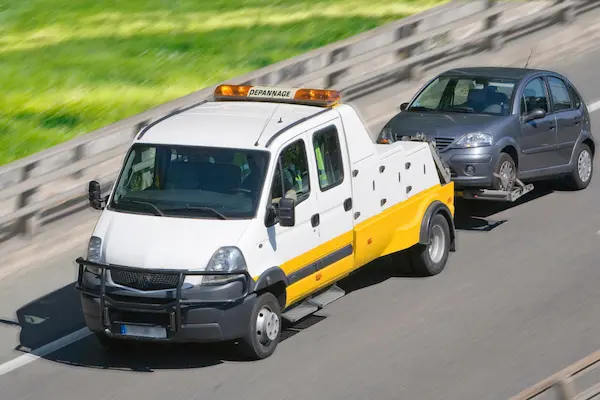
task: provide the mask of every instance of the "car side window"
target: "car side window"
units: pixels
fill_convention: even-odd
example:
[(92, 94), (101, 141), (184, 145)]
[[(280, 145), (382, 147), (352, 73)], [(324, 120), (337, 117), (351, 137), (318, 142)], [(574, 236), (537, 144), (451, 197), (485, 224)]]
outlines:
[[(525, 105), (525, 109), (521, 108), (521, 114), (523, 115), (532, 111), (535, 109), (541, 109), (548, 113), (549, 112), (548, 103), (548, 98), (545, 84), (543, 78), (535, 78), (528, 83), (524, 89), (523, 93), (523, 97)], [(523, 99), (522, 104), (523, 106)]]
[(567, 110), (572, 108), (572, 104), (568, 89), (565, 84), (561, 79), (554, 77), (548, 77), (548, 81), (550, 88), (554, 105), (554, 110), (558, 112), (558, 111)]
[(343, 162), (339, 138), (337, 130), (334, 125), (314, 133), (313, 140), (314, 150), (318, 172), (319, 184), (321, 191), (325, 191), (341, 184), (344, 178)]
[(567, 85), (569, 89), (570, 95), (570, 96), (573, 101), (573, 102), (575, 109), (579, 109), (581, 105), (581, 100), (577, 93), (575, 89), (572, 85), (568, 84)]
[(274, 175), (271, 191), (271, 203), (277, 206), (281, 197), (292, 198), (299, 204), (308, 198), (310, 194), (310, 184), (307, 154), (304, 140), (298, 140), (284, 148), (280, 154)]

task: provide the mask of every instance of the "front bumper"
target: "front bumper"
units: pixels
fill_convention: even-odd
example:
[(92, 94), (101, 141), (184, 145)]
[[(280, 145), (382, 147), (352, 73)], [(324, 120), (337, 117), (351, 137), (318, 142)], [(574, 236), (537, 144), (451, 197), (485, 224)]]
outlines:
[[(250, 326), (250, 319), (256, 296), (251, 291), (253, 280), (246, 272), (233, 274), (199, 271), (177, 270), (151, 270), (98, 263), (94, 263), (78, 258), (79, 270), (76, 288), (81, 292), (81, 301), (84, 318), (89, 329), (94, 332), (102, 332), (110, 337), (148, 341), (171, 342), (211, 342), (237, 339), (245, 335)], [(160, 274), (166, 276), (177, 277), (177, 284), (174, 288), (148, 291), (134, 289), (114, 284), (109, 276), (112, 271), (124, 271), (134, 274)], [(226, 283), (184, 287), (185, 277), (196, 275), (228, 275), (234, 280)], [(99, 268), (99, 276), (85, 270), (85, 265)], [(141, 333), (140, 327), (146, 332)]]
[(490, 188), (493, 181), (493, 171), (497, 155), (494, 146), (489, 147), (462, 149), (450, 149), (440, 152), (441, 158), (447, 163), (451, 170), (451, 178), (454, 183), (456, 188)]

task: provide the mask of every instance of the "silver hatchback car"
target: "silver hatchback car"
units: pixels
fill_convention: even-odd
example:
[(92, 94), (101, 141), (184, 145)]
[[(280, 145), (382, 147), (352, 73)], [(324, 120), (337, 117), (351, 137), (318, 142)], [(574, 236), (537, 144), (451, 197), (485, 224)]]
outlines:
[[(523, 183), (566, 177), (575, 189), (587, 188), (592, 178), (595, 141), (591, 132), (590, 117), (585, 103), (574, 85), (563, 75), (550, 71), (525, 68), (493, 67), (474, 67), (449, 70), (437, 76), (420, 89), (410, 102), (400, 105), (401, 112), (388, 121), (380, 133), (379, 140), (397, 140), (420, 133), (434, 141), (441, 157), (450, 167), (451, 176), (458, 191), (487, 192), (509, 194), (523, 187)], [(502, 196), (492, 196), (488, 199), (501, 200)]]

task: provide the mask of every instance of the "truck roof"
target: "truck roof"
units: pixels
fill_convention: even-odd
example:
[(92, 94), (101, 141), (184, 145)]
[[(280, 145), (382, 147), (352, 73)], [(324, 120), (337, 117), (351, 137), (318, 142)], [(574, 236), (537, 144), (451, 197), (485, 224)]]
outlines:
[(255, 144), (259, 137), (262, 144), (279, 131), (284, 128), (323, 109), (314, 106), (282, 103), (242, 101), (219, 102), (210, 101), (180, 113), (169, 116), (148, 129), (137, 142), (144, 143), (178, 145), (203, 146), (237, 148), (255, 148)]
[(143, 129), (137, 137), (138, 142), (159, 144), (240, 148), (252, 148), (261, 143), (267, 143), (282, 130), (329, 109), (338, 104), (341, 98), (340, 94), (337, 90), (301, 88), (285, 88), (242, 85), (223, 84), (216, 87), (213, 102), (206, 101), (162, 117)]

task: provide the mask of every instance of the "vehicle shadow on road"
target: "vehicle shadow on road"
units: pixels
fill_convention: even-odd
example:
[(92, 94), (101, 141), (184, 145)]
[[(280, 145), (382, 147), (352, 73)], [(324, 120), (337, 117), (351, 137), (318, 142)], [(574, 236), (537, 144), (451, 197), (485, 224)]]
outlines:
[[(224, 362), (245, 362), (235, 343), (185, 344), (152, 344), (132, 342), (123, 350), (108, 350), (102, 347), (92, 334), (78, 341), (41, 357), (47, 360), (64, 364), (89, 368), (132, 371), (137, 372), (151, 372), (156, 370), (201, 368), (220, 364)], [(15, 350), (27, 353), (39, 354), (36, 350), (85, 327), (78, 293), (75, 289), (75, 283), (71, 283), (19, 308), (16, 313), (16, 321), (0, 319), (0, 325), (20, 326), (19, 344)], [(284, 326), (281, 342), (286, 340), (324, 319), (319, 316), (311, 316), (293, 326)]]
[(513, 202), (488, 201), (480, 200), (465, 200), (460, 198), (456, 198), (455, 225), (456, 230), (488, 232), (509, 221), (505, 219), (490, 219), (491, 216), (546, 196), (556, 191), (567, 190), (556, 184), (543, 182), (535, 184), (534, 190)]

